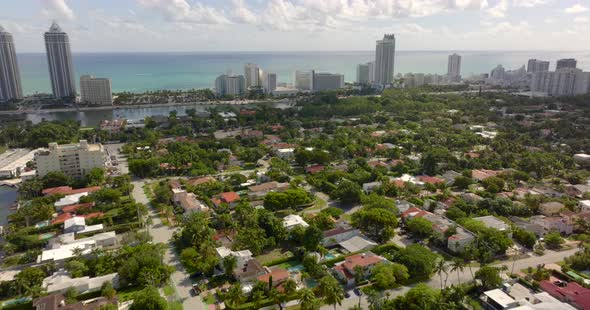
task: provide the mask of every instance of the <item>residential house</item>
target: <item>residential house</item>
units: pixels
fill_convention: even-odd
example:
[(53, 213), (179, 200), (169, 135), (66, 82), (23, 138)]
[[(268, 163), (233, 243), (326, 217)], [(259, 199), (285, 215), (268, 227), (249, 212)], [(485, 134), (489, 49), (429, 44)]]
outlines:
[(586, 212), (590, 211), (590, 200), (580, 200), (578, 206), (581, 212)]
[(523, 230), (532, 232), (539, 238), (544, 236), (547, 232), (543, 226), (529, 221), (519, 217), (512, 216), (510, 219), (516, 226), (517, 227)]
[(108, 305), (113, 305), (116, 309), (118, 306), (118, 298), (108, 299), (104, 297), (99, 297), (84, 301), (80, 301), (73, 304), (66, 304), (66, 297), (62, 294), (52, 294), (46, 296), (40, 297), (34, 300), (32, 304), (35, 310), (95, 310), (102, 309)]
[(462, 174), (452, 170), (449, 170), (442, 174), (442, 179), (448, 184), (452, 184), (455, 180), (456, 177), (461, 176), (461, 175)]
[(464, 250), (467, 245), (472, 244), (475, 240), (475, 235), (469, 231), (468, 231), (461, 227), (456, 227), (456, 233), (448, 237), (447, 242), (447, 248), (455, 253), (460, 253)]
[(356, 277), (365, 278), (370, 275), (373, 267), (379, 263), (389, 263), (389, 261), (382, 257), (371, 252), (365, 252), (346, 257), (344, 261), (339, 263), (331, 269), (338, 280), (344, 283), (347, 287), (351, 287), (355, 285), (355, 276), (357, 272), (362, 272), (362, 274)]
[(578, 309), (590, 309), (590, 289), (585, 288), (579, 284), (575, 282), (571, 282), (567, 283), (560, 281), (554, 281), (544, 280), (539, 283), (541, 289), (545, 291), (555, 298), (563, 302), (569, 303)]
[(258, 185), (250, 186), (248, 189), (248, 196), (252, 199), (259, 199), (264, 197), (267, 193), (272, 192), (279, 191), (283, 191), (289, 188), (289, 183), (281, 183), (274, 181), (263, 183)]
[(586, 184), (577, 184), (575, 185), (569, 185), (565, 187), (565, 191), (568, 195), (579, 198), (582, 198), (585, 194), (590, 192), (590, 185)]
[(294, 153), (295, 149), (293, 148), (279, 148), (281, 149), (277, 149), (276, 152), (277, 157), (278, 157), (284, 160), (288, 160), (294, 157)]
[(368, 183), (364, 183), (362, 186), (362, 188), (365, 194), (367, 194), (367, 195), (371, 193), (377, 188), (381, 186), (381, 182), (370, 182)]
[(544, 202), (546, 203), (541, 203), (539, 206), (539, 212), (544, 215), (546, 216), (550, 216), (557, 215), (565, 208), (565, 205), (559, 202)]
[(490, 177), (495, 176), (501, 171), (490, 170), (484, 169), (473, 169), (472, 172), (472, 178), (478, 181), (482, 181)]
[(81, 234), (100, 231), (103, 230), (103, 224), (90, 225), (86, 225), (85, 217), (81, 216), (75, 216), (64, 221), (64, 233), (72, 233)]
[(189, 214), (195, 212), (208, 212), (209, 208), (205, 204), (198, 200), (195, 194), (191, 192), (191, 193), (184, 191), (186, 190), (181, 190), (175, 189), (177, 190), (173, 190), (173, 200), (175, 204), (183, 208), (185, 214)]
[(569, 235), (573, 232), (574, 228), (574, 223), (569, 221), (565, 218), (561, 216), (551, 216), (537, 215), (530, 218), (531, 223), (537, 224), (544, 228), (545, 234), (552, 231), (557, 231), (563, 234)]
[(220, 260), (220, 265), (223, 269), (223, 260), (227, 257), (231, 256), (236, 258), (236, 265), (235, 269), (242, 269), (246, 267), (246, 263), (252, 259), (252, 254), (250, 250), (234, 251), (224, 246), (216, 248), (217, 254)]
[(226, 192), (219, 194), (219, 196), (215, 198), (212, 199), (212, 202), (217, 206), (218, 206), (222, 203), (224, 203), (230, 206), (230, 207), (234, 207), (240, 199), (240, 196), (235, 192)]
[(347, 253), (352, 253), (361, 251), (368, 250), (378, 245), (378, 244), (365, 236), (361, 235), (359, 236), (355, 236), (343, 241), (339, 243), (339, 246), (343, 248)]
[(360, 230), (348, 225), (344, 226), (340, 226), (333, 229), (329, 230), (323, 232), (323, 238), (321, 242), (322, 246), (327, 247), (332, 247), (344, 241), (348, 240), (353, 237), (361, 235)]
[(42, 195), (47, 196), (48, 196), (56, 194), (70, 195), (82, 193), (92, 193), (101, 189), (101, 187), (99, 186), (90, 187), (77, 189), (73, 189), (72, 187), (68, 186), (59, 186), (61, 187), (57, 187), (47, 188), (42, 190)]
[(46, 250), (43, 250), (37, 258), (37, 263), (48, 262), (52, 261), (57, 263), (61, 263), (74, 256), (75, 251), (80, 251), (80, 254), (87, 255), (91, 253), (94, 249), (104, 247), (116, 245), (117, 241), (116, 233), (112, 231), (97, 234), (86, 238), (76, 239), (74, 233), (67, 233), (50, 240)]
[[(291, 279), (298, 284), (301, 282), (301, 275), (299, 271), (289, 271), (279, 267), (272, 268), (264, 267), (267, 271), (266, 274), (257, 277), (258, 281), (271, 285), (281, 291), (283, 290), (282, 285), (284, 283), (288, 280)], [(272, 281), (272, 283), (269, 282)]]
[(74, 288), (79, 294), (83, 294), (97, 291), (101, 289), (102, 285), (106, 282), (112, 283), (114, 288), (119, 288), (119, 278), (117, 273), (113, 273), (101, 276), (93, 277), (86, 276), (77, 278), (73, 278), (68, 272), (62, 269), (50, 276), (45, 278), (42, 283), (42, 287), (50, 294), (57, 293), (65, 293), (70, 288)]
[(205, 176), (207, 177), (203, 177), (191, 179), (187, 180), (187, 184), (194, 186), (196, 186), (204, 184), (211, 182), (216, 182), (216, 180), (215, 178), (210, 176)]
[(267, 269), (263, 266), (255, 259), (251, 259), (246, 262), (242, 268), (236, 268), (233, 273), (235, 278), (242, 283), (246, 283), (251, 282), (263, 275), (267, 273)]
[(491, 215), (486, 216), (473, 218), (473, 219), (482, 223), (488, 228), (492, 228), (502, 232), (506, 232), (510, 238), (511, 236), (512, 238), (512, 233), (509, 225), (503, 221)]
[(322, 165), (311, 165), (305, 168), (305, 172), (309, 174), (314, 174), (322, 171), (326, 168)]
[(473, 203), (476, 204), (483, 199), (482, 197), (476, 194), (472, 193), (462, 193), (460, 196), (463, 200), (469, 203)]
[(301, 226), (305, 228), (309, 226), (309, 224), (305, 222), (301, 216), (293, 214), (291, 214), (283, 218), (283, 226), (288, 230), (290, 230), (297, 226)]

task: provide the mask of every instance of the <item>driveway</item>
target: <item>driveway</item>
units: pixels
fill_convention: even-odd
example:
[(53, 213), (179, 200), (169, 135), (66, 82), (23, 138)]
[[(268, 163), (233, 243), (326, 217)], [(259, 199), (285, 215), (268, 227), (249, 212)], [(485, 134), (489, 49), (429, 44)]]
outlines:
[(202, 302), (201, 297), (195, 297), (191, 296), (192, 282), (189, 277), (189, 275), (184, 269), (180, 261), (178, 256), (174, 250), (171, 243), (172, 237), (175, 229), (163, 225), (157, 213), (152, 209), (146, 196), (143, 190), (144, 181), (133, 181), (134, 188), (132, 194), (136, 201), (145, 204), (149, 206), (149, 215), (152, 220), (152, 224), (149, 228), (149, 232), (153, 239), (153, 242), (167, 244), (168, 246), (163, 259), (164, 263), (171, 266), (175, 269), (171, 276), (172, 283), (175, 287), (178, 296), (183, 305), (183, 309), (193, 309), (204, 310), (209, 308)]

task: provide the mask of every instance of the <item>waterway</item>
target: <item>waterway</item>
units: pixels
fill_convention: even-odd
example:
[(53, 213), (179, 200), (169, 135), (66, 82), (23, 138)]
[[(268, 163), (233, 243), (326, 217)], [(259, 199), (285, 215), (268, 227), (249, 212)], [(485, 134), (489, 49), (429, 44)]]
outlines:
[[(80, 122), (81, 126), (95, 127), (103, 120), (121, 119), (134, 120), (140, 120), (150, 116), (168, 116), (172, 111), (176, 111), (178, 116), (185, 116), (188, 109), (193, 109), (199, 112), (205, 112), (214, 107), (228, 107), (224, 105), (205, 105), (198, 104), (194, 105), (161, 106), (155, 107), (146, 106), (129, 108), (121, 108), (113, 110), (69, 111), (53, 111), (49, 110), (35, 113), (26, 113), (25, 118), (35, 124), (45, 120), (48, 121), (76, 120)], [(283, 109), (290, 106), (284, 103), (268, 103), (274, 107)], [(230, 105), (230, 107), (238, 108), (247, 107), (254, 107), (254, 105)]]
[(16, 202), (17, 196), (17, 189), (13, 187), (5, 186), (0, 186), (0, 226), (5, 226), (8, 222), (7, 217), (11, 214), (15, 211), (9, 208)]

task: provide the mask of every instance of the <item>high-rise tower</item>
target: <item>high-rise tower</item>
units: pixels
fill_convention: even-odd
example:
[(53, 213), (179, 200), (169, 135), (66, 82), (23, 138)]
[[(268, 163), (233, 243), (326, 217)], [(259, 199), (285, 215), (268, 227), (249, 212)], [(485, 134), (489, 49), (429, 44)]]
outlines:
[(60, 28), (58, 24), (54, 22), (50, 27), (49, 31), (44, 34), (49, 70), (53, 93), (56, 98), (71, 97), (76, 97), (76, 86), (74, 76), (74, 71), (68, 35)]
[(15, 99), (22, 99), (23, 96), (19, 69), (17, 61), (14, 43), (11, 33), (5, 31), (1, 25), (0, 28), (0, 101)]
[(455, 53), (453, 54), (448, 56), (448, 66), (447, 77), (449, 82), (460, 82), (461, 78), (461, 56)]
[(375, 82), (383, 85), (392, 83), (394, 75), (395, 42), (395, 36), (392, 34), (386, 34), (383, 39), (376, 42), (376, 49), (375, 72)]

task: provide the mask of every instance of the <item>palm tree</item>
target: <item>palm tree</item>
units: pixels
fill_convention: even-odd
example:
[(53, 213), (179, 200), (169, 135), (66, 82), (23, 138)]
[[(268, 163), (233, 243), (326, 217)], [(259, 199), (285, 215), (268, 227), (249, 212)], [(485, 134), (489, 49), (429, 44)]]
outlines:
[(225, 300), (229, 302), (233, 307), (237, 306), (243, 302), (245, 298), (245, 297), (243, 293), (241, 284), (238, 282), (230, 287), (228, 291), (225, 296)]
[(333, 305), (335, 310), (337, 305), (341, 305), (341, 303), (344, 298), (344, 292), (338, 281), (332, 275), (327, 275), (320, 279), (318, 287), (319, 290), (324, 297), (326, 302), (330, 305)]
[(253, 290), (252, 295), (252, 300), (256, 309), (259, 309), (261, 305), (261, 303), (265, 296), (264, 293), (264, 291), (260, 290)]
[(441, 289), (444, 288), (442, 275), (443, 273), (447, 274), (448, 270), (448, 268), (446, 262), (445, 263), (444, 259), (440, 258), (435, 262), (435, 266), (434, 271), (439, 275), (440, 279), (440, 285)]
[(77, 257), (81, 257), (84, 253), (84, 250), (81, 248), (77, 247), (71, 250), (73, 256)]
[(292, 279), (287, 279), (282, 285), (285, 295), (290, 296), (296, 292), (297, 290), (297, 283)]
[(457, 258), (453, 260), (452, 264), (451, 262), (451, 267), (450, 271), (452, 272), (455, 271), (457, 272), (458, 284), (461, 284), (460, 275), (460, 273), (464, 271), (466, 264), (464, 260)]
[(303, 310), (319, 310), (320, 308), (320, 303), (311, 289), (306, 288), (302, 290), (300, 300), (300, 309)]
[(233, 276), (233, 272), (237, 265), (237, 258), (231, 254), (223, 259), (223, 264), (224, 270), (226, 277), (230, 278)]
[(274, 303), (278, 305), (280, 310), (282, 310), (283, 309), (282, 304), (286, 299), (286, 295), (280, 292), (275, 288), (272, 288), (268, 293), (269, 299), (271, 299)]

